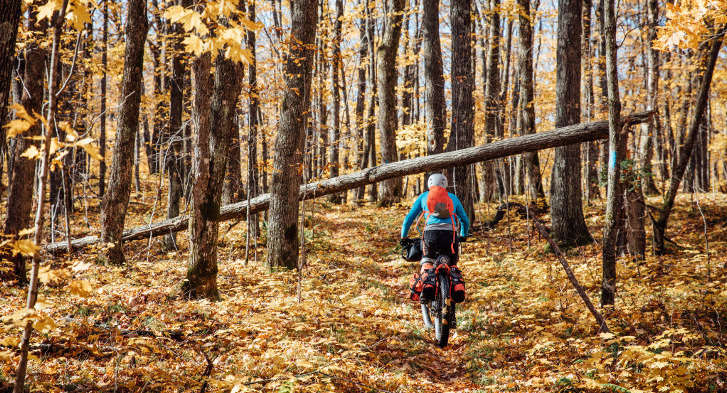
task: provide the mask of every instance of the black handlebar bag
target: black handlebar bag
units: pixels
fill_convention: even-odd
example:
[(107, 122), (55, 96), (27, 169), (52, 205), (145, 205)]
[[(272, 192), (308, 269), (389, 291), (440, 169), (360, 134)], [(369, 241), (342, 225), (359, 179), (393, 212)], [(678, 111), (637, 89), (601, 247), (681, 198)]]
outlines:
[(421, 238), (407, 238), (402, 240), (401, 244), (402, 246), (401, 254), (404, 259), (411, 262), (420, 261), (422, 257)]

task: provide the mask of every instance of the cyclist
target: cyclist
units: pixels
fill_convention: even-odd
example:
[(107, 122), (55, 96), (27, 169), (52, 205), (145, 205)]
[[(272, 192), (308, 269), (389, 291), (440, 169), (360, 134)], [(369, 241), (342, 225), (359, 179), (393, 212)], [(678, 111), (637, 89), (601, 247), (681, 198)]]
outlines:
[[(425, 216), (425, 226), (422, 235), (422, 254), (420, 274), (423, 281), (422, 302), (432, 300), (434, 293), (434, 263), (439, 255), (446, 255), (450, 258), (449, 266), (455, 266), (458, 259), (458, 240), (456, 234), (456, 226), (459, 225), (459, 236), (464, 239), (468, 236), (470, 223), (462, 205), (456, 195), (446, 192), (447, 184), (447, 179), (442, 173), (433, 173), (428, 179), (427, 185), (429, 190), (423, 193), (417, 198), (403, 222), (401, 230), (401, 238), (402, 244), (407, 237), (410, 228), (414, 221), (422, 212)], [(459, 275), (459, 271), (455, 268), (453, 273)]]

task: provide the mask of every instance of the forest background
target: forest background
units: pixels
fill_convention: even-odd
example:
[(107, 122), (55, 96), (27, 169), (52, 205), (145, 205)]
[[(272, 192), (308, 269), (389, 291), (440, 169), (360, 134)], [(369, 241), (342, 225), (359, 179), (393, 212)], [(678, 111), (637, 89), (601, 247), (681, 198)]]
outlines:
[[(722, 45), (727, 27), (727, 3), (723, 0), (661, 1), (563, 0), (559, 2), (480, 0), (191, 1), (0, 1), (0, 161), (3, 216), (0, 387), (10, 390), (107, 391), (322, 391), (560, 390), (565, 391), (726, 391), (724, 324), (727, 301), (725, 268), (727, 167), (727, 62)], [(412, 198), (423, 191), (426, 172), (444, 169), (475, 225), (463, 262), (470, 297), (460, 314), (459, 328), (450, 348), (436, 349), (406, 300), (406, 280), (412, 267), (397, 258), (398, 226)], [(577, 292), (586, 300), (600, 296), (599, 309), (581, 305)], [(523, 218), (512, 213), (516, 206), (528, 206)], [(550, 226), (540, 233), (534, 224), (543, 220)], [(550, 237), (560, 248), (544, 247)], [(495, 153), (477, 153), (480, 144)]]

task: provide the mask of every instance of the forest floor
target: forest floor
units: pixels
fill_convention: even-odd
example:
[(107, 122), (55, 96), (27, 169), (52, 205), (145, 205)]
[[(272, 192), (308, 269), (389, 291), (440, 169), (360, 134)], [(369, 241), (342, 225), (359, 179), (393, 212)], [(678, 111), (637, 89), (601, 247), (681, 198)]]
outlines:
[[(36, 326), (43, 331), (33, 335), (28, 380), (32, 392), (235, 392), (258, 391), (293, 392), (479, 392), (502, 391), (632, 392), (647, 391), (726, 392), (727, 380), (727, 197), (721, 194), (699, 194), (699, 206), (688, 196), (680, 196), (668, 233), (683, 249), (672, 245), (670, 255), (637, 263), (625, 258), (619, 261), (617, 305), (606, 317), (613, 334), (599, 334), (595, 322), (570, 285), (560, 265), (527, 221), (509, 215), (494, 230), (476, 232), (464, 247), (460, 263), (467, 285), (467, 301), (458, 308), (458, 327), (446, 349), (435, 346), (432, 332), (423, 328), (418, 305), (408, 300), (408, 280), (419, 264), (404, 262), (398, 255), (398, 232), (408, 204), (387, 209), (306, 202), (306, 266), (303, 274), (301, 302), (296, 297), (297, 272), (269, 270), (264, 266), (263, 247), (258, 248), (257, 260), (245, 261), (245, 222), (220, 224), (218, 283), (222, 299), (218, 302), (183, 299), (179, 293), (187, 258), (186, 234), (179, 234), (180, 252), (162, 252), (158, 240), (126, 244), (127, 267), (105, 265), (101, 250), (89, 250), (66, 257), (56, 257), (44, 271)], [(3, 281), (0, 296), (0, 392), (11, 381), (18, 358), (19, 322), (13, 319), (24, 303), (26, 291)], [(600, 245), (594, 244), (567, 252), (567, 259), (594, 303), (598, 303), (600, 286)], [(146, 223), (154, 201), (134, 196), (127, 226)], [(594, 238), (601, 242), (602, 203), (586, 208), (586, 220)], [(479, 206), (479, 217), (493, 215), (495, 205)], [(700, 209), (706, 218), (710, 255), (705, 254), (704, 226)], [(82, 213), (75, 216), (73, 228), (83, 228), (87, 225)], [(96, 221), (97, 205), (89, 206), (90, 222)]]

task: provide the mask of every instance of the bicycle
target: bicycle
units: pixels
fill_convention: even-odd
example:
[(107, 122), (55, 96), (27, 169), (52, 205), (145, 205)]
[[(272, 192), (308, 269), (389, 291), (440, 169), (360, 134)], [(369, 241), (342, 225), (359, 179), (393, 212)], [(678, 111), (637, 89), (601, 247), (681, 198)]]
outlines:
[[(423, 321), (426, 327), (435, 331), (435, 336), (438, 346), (445, 347), (448, 343), (450, 331), (455, 322), (455, 303), (452, 297), (450, 289), (451, 284), (450, 269), (450, 258), (446, 255), (439, 255), (436, 260), (434, 265), (435, 273), (435, 295), (433, 300), (421, 303), (421, 309)], [(459, 238), (459, 243), (466, 241), (466, 238)], [(434, 323), (432, 323), (432, 316), (434, 316)]]

